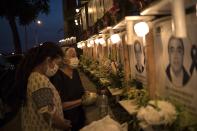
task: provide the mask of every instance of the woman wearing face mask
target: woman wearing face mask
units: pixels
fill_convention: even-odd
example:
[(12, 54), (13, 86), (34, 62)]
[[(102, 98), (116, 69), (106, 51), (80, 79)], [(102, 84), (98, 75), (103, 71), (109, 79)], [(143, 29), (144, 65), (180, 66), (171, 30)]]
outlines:
[(67, 49), (66, 49), (64, 58), (62, 67), (61, 68), (52, 78), (51, 76), (51, 81), (59, 91), (62, 100), (62, 104), (64, 112), (64, 117), (67, 119), (71, 120), (72, 126), (71, 130), (73, 131), (77, 131), (84, 126), (85, 120), (85, 114), (81, 104), (82, 100), (81, 98), (84, 93), (84, 89), (80, 79), (79, 74), (76, 68), (78, 67), (79, 60), (78, 60), (76, 52), (74, 48), (69, 48)]
[(15, 98), (20, 98), (17, 102), (17, 104), (22, 104), (21, 113), (22, 127), (22, 131), (50, 131), (69, 130), (71, 126), (69, 121), (64, 119), (60, 96), (59, 96), (58, 92), (51, 82), (47, 79), (52, 76), (56, 73), (58, 69), (58, 64), (62, 61), (63, 54), (62, 50), (58, 46), (51, 42), (46, 42), (41, 46), (30, 49), (30, 50), (20, 64), (16, 76), (16, 81), (15, 85), (16, 89), (16, 94), (20, 97)]

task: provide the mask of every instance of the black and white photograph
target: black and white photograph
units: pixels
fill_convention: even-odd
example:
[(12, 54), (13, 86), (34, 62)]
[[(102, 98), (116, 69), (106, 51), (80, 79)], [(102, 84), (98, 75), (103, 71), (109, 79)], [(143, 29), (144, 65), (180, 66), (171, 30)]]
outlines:
[(143, 61), (144, 55), (143, 48), (140, 42), (136, 40), (134, 43), (134, 51), (136, 60), (135, 69), (138, 71), (136, 72), (142, 73), (144, 70), (144, 66)]
[(172, 83), (173, 84), (177, 87), (182, 87), (188, 83), (190, 77), (185, 68), (183, 64), (184, 58), (184, 47), (183, 40), (179, 38), (173, 37), (174, 36), (170, 37), (168, 44), (168, 50), (169, 60), (169, 64), (166, 69), (166, 74), (168, 78)]
[[(171, 23), (172, 23), (171, 19), (167, 19), (163, 21), (159, 21), (155, 27), (155, 34), (154, 43), (155, 41), (154, 48), (155, 52), (154, 57), (155, 55), (156, 77), (156, 88), (159, 97), (169, 98), (178, 102), (184, 105), (187, 110), (195, 115), (196, 115), (197, 104), (196, 103), (197, 98), (196, 93), (197, 78), (196, 80), (196, 43), (197, 39), (195, 33), (196, 35), (196, 30), (193, 28), (197, 26), (197, 24), (195, 24), (193, 19), (195, 14), (191, 14), (186, 17), (187, 19), (187, 37), (180, 37), (173, 33), (173, 29)], [(160, 28), (159, 32), (156, 30)]]

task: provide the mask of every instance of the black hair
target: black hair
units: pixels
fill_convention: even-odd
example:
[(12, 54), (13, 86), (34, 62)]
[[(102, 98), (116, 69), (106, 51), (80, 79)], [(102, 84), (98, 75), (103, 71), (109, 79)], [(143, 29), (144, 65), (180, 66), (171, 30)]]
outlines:
[(63, 46), (65, 47), (62, 46), (61, 48), (64, 54), (65, 54), (65, 52), (71, 47), (67, 47)]
[(24, 58), (19, 65), (16, 72), (15, 81), (14, 87), (16, 91), (15, 93), (16, 97), (16, 104), (19, 106), (26, 103), (26, 99), (27, 85), (29, 76), (34, 68), (39, 65), (46, 60), (47, 57), (49, 57), (52, 59), (58, 58), (59, 57), (63, 57), (63, 53), (60, 47), (54, 43), (52, 42), (46, 42), (41, 45), (30, 49), (27, 53)]
[(183, 40), (180, 38), (176, 38), (178, 37), (171, 36), (168, 42), (168, 53), (169, 51), (169, 47), (171, 43), (172, 40), (175, 40), (180, 42), (182, 47), (183, 47), (183, 55), (184, 53), (184, 47)]

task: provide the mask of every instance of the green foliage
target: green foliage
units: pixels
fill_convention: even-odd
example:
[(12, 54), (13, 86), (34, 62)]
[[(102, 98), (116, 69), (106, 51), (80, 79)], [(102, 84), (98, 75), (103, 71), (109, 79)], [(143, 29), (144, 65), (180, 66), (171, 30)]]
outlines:
[(100, 63), (97, 61), (90, 58), (88, 58), (82, 55), (80, 58), (80, 66), (81, 68), (89, 77), (98, 87), (106, 87), (111, 85), (111, 83), (109, 79), (108, 78), (110, 70), (109, 65), (104, 62), (107, 60), (103, 60), (102, 63)]
[(91, 65), (93, 60), (89, 58), (87, 58), (83, 55), (81, 55), (80, 58), (80, 65), (83, 66), (90, 66)]
[(114, 87), (115, 88), (122, 88), (124, 84), (124, 72), (121, 64), (119, 64), (116, 69), (116, 73), (115, 74), (112, 70), (110, 73), (109, 78), (111, 80), (112, 88)]
[(148, 92), (144, 89), (140, 89), (139, 91), (138, 89), (138, 96), (136, 98), (137, 104), (140, 106), (146, 106), (148, 102), (150, 99)]
[(130, 88), (125, 88), (123, 92), (123, 98), (126, 99), (135, 99), (137, 104), (140, 108), (140, 106), (145, 106), (147, 105), (149, 100), (150, 100), (149, 95), (147, 91), (148, 90), (142, 89), (137, 89), (134, 87)]
[(113, 87), (118, 88), (122, 88), (122, 84), (123, 80), (121, 74), (116, 75), (114, 74), (110, 74), (110, 76), (111, 82)]
[(179, 102), (175, 100), (170, 99), (169, 101), (170, 101), (175, 105), (177, 113), (177, 118), (175, 122), (171, 125), (169, 127), (170, 130), (177, 131), (197, 131), (197, 119), (194, 114), (193, 116), (192, 113), (189, 112), (184, 105)]
[(136, 79), (132, 79), (128, 81), (128, 86), (131, 87), (136, 87), (137, 83), (137, 80)]

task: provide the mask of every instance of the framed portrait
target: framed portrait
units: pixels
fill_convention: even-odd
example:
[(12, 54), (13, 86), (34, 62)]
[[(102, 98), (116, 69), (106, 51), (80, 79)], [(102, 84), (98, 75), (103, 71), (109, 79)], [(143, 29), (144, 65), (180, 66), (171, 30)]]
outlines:
[(195, 116), (197, 116), (197, 105), (196, 100), (197, 102), (196, 88), (197, 82), (196, 80), (197, 76), (195, 66), (196, 66), (194, 58), (194, 54), (192, 50), (196, 50), (195, 48), (197, 45), (196, 40), (197, 42), (197, 38), (196, 36), (197, 32), (196, 27), (197, 29), (197, 18), (195, 17), (195, 13), (191, 14), (187, 14), (186, 17), (188, 36), (185, 38), (178, 38), (174, 36), (172, 28), (171, 23), (172, 22), (170, 16), (168, 19), (157, 21), (154, 28), (154, 52), (155, 56), (156, 78), (156, 91), (159, 96), (165, 98), (172, 99), (176, 101), (185, 106), (187, 110)]

